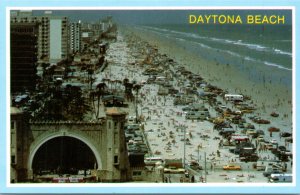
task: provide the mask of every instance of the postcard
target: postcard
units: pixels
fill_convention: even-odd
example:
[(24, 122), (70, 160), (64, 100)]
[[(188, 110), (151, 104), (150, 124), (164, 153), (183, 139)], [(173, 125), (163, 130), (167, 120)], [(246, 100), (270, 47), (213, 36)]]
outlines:
[(297, 124), (296, 87), (297, 83), (296, 56), (297, 4), (274, 4), (241, 5), (235, 0), (228, 6), (196, 3), (184, 6), (180, 4), (167, 5), (163, 2), (138, 5), (133, 2), (117, 4), (111, 3), (68, 1), (56, 3), (48, 1), (44, 3), (32, 0), (28, 3), (12, 1), (1, 4), (1, 28), (2, 96), (1, 106), (3, 118), (1, 136), (1, 193), (295, 193), (299, 192), (297, 152)]

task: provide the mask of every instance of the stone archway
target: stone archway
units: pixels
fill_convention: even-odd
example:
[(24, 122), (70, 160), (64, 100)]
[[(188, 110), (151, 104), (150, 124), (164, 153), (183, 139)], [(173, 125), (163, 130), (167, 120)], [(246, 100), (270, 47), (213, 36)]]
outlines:
[(31, 144), (27, 167), (28, 173), (29, 178), (32, 178), (33, 171), (32, 168), (34, 158), (36, 154), (40, 147), (41, 147), (47, 142), (52, 139), (65, 136), (68, 137), (74, 138), (82, 142), (88, 146), (91, 150), (95, 157), (97, 164), (97, 170), (101, 170), (102, 168), (102, 160), (100, 154), (100, 153), (95, 145), (91, 140), (86, 137), (81, 135), (74, 132), (70, 132), (60, 131), (51, 134), (45, 133), (45, 135), (40, 137), (41, 138), (37, 140)]

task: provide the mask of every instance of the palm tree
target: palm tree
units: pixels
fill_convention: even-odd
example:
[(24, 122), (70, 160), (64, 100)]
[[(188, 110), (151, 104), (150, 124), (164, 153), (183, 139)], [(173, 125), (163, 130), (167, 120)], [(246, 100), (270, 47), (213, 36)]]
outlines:
[(88, 108), (88, 106), (86, 106), (84, 99), (82, 95), (83, 95), (81, 88), (77, 86), (72, 86), (70, 92), (71, 92), (71, 96), (70, 101), (68, 106), (70, 111), (71, 112), (66, 114), (69, 114), (72, 120), (82, 120), (84, 115), (86, 112)]
[(112, 89), (111, 85), (112, 83), (111, 79), (107, 78), (103, 78), (102, 81), (102, 82), (106, 83), (106, 86), (111, 90)]
[(123, 80), (123, 84), (125, 88), (125, 97), (130, 100), (132, 99), (132, 92), (133, 84), (129, 82), (129, 80), (130, 79), (126, 78)]
[(94, 94), (93, 95), (93, 106), (95, 111), (95, 107), (94, 100), (95, 102), (94, 97), (95, 96), (97, 96), (97, 109), (95, 113), (96, 119), (98, 119), (99, 113), (100, 102), (100, 98), (104, 95), (105, 91), (106, 87), (107, 88), (106, 84), (102, 82), (103, 83), (99, 83), (96, 87), (96, 90)]
[(71, 101), (72, 97), (72, 86), (71, 84), (67, 84), (64, 91), (65, 95), (63, 100), (63, 104), (66, 112), (68, 113), (70, 112), (69, 103)]
[(114, 94), (116, 87), (116, 80), (111, 80), (111, 90), (113, 94)]
[(138, 121), (138, 111), (137, 107), (138, 99), (139, 90), (140, 90), (142, 86), (140, 84), (136, 84), (132, 86), (134, 87), (132, 88), (135, 92), (135, 105), (136, 119), (136, 124)]
[(56, 79), (54, 83), (55, 89), (55, 94), (61, 94), (61, 89), (62, 83), (63, 83), (61, 79), (57, 79), (57, 81)]
[(47, 70), (45, 69), (51, 65), (48, 63), (42, 63), (42, 65), (41, 65), (43, 69), (43, 78), (44, 78)]
[(125, 94), (126, 98), (130, 100), (131, 102), (133, 98), (132, 92), (133, 84), (131, 83), (126, 83), (125, 86)]
[(94, 70), (92, 68), (88, 68), (90, 69), (87, 69), (88, 75), (88, 80), (90, 84), (90, 90), (92, 90), (92, 86), (93, 78)]
[(122, 86), (122, 81), (120, 80), (115, 80), (117, 89), (117, 91), (120, 91), (120, 87)]
[[(85, 104), (85, 100), (84, 100), (82, 91), (80, 87), (78, 86), (72, 86), (71, 84), (67, 84), (65, 89), (64, 92), (64, 94), (61, 99), (62, 103), (61, 103), (63, 108), (62, 113), (64, 119), (75, 120), (82, 120), (85, 113), (89, 110), (89, 106)], [(58, 101), (57, 105), (59, 103)]]
[(129, 83), (129, 79), (128, 78), (124, 78), (123, 81), (123, 83), (124, 87), (126, 83)]

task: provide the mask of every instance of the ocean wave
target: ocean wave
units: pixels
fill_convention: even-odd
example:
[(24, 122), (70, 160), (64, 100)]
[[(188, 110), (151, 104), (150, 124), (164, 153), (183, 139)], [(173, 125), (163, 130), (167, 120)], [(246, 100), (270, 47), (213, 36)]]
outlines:
[[(200, 43), (196, 43), (196, 44), (202, 46), (200, 47), (206, 48), (217, 51), (225, 53), (238, 58), (243, 59), (247, 61), (251, 61), (256, 63), (265, 64), (265, 65), (275, 67), (283, 70), (292, 71), (292, 69), (290, 68), (288, 68), (282, 65), (266, 61), (262, 61), (258, 59), (253, 58), (248, 56), (241, 55), (235, 52), (230, 51), (221, 49), (213, 48), (204, 44)], [(195, 43), (194, 41), (193, 43)]]
[[(231, 44), (245, 47), (252, 50), (267, 52), (283, 55), (288, 55), (286, 56), (292, 57), (292, 53), (290, 52), (281, 50), (277, 48), (272, 48), (264, 46), (263, 45), (250, 43), (244, 42), (241, 40), (222, 39), (222, 38), (211, 37), (201, 36), (194, 33), (190, 33), (177, 31), (172, 30), (163, 28), (159, 28), (147, 26), (143, 26), (144, 28), (151, 29), (156, 31), (165, 32), (169, 34), (171, 33), (172, 34), (182, 35), (188, 38), (190, 38), (210, 40), (214, 42), (217, 42), (227, 44)], [(286, 42), (292, 40), (276, 40), (279, 41)]]
[(216, 48), (213, 48), (209, 46), (202, 43), (196, 42), (191, 42), (198, 45), (202, 47), (203, 48), (212, 49), (216, 50)]
[(233, 44), (238, 45), (239, 45), (247, 47), (247, 48), (259, 51), (269, 51), (269, 48), (266, 47), (261, 45), (255, 44), (246, 43), (240, 42), (236, 42)]
[(186, 37), (190, 37), (198, 39), (207, 39), (208, 37), (198, 35), (194, 33), (190, 33), (177, 31), (171, 30), (169, 29), (159, 28), (147, 26), (144, 26), (142, 27), (150, 30), (153, 30), (157, 32), (158, 31), (162, 32), (166, 32), (170, 34), (171, 32), (171, 34), (182, 35)]
[(292, 71), (292, 69), (285, 67), (282, 65), (281, 65), (274, 63), (266, 61), (262, 61), (258, 59), (253, 58), (248, 56), (243, 56), (237, 53), (231, 51), (225, 50), (221, 50), (224, 52), (231, 55), (232, 56), (238, 57), (245, 60), (250, 61), (257, 63), (265, 64), (265, 65), (274, 67), (285, 70)]
[(292, 71), (292, 69), (284, 67), (284, 66), (269, 62), (265, 61), (263, 63), (268, 66), (278, 67), (276, 68), (287, 70)]
[(255, 59), (248, 56), (245, 56), (244, 59), (250, 61), (257, 61)]
[(235, 52), (230, 51), (226, 50), (222, 50), (222, 51), (227, 53), (231, 55), (232, 56), (243, 58), (243, 56)]
[(187, 41), (184, 39), (176, 37), (175, 39), (181, 41)]
[(292, 53), (291, 52), (281, 51), (283, 50), (273, 48), (273, 51), (278, 54), (288, 55), (292, 57)]
[(173, 34), (169, 34), (171, 33), (176, 34), (174, 33), (179, 34), (195, 38), (208, 39), (215, 41), (224, 42), (232, 44), (245, 46), (251, 49), (255, 49), (261, 51), (268, 49), (278, 54), (287, 55), (292, 56), (292, 53), (273, 48), (271, 49), (267, 48), (267, 47), (255, 44), (245, 43), (242, 42), (242, 40), (236, 40), (238, 41), (227, 39), (221, 39), (213, 37), (209, 38), (210, 37), (202, 37), (198, 35), (193, 33), (189, 33), (181, 32), (165, 29), (156, 28), (154, 27), (145, 26), (144, 25), (143, 30), (148, 29), (157, 34), (162, 35), (168, 38), (173, 38), (180, 41), (189, 42), (192, 44), (195, 44), (203, 48), (221, 52), (226, 53), (232, 56), (249, 61), (252, 61), (256, 63), (264, 64), (268, 66), (275, 67), (284, 70), (292, 71), (292, 69), (290, 68), (285, 67), (282, 65), (266, 61), (262, 61), (251, 57), (242, 55), (232, 51), (216, 48), (207, 45), (202, 43), (189, 40), (182, 38), (171, 36)]

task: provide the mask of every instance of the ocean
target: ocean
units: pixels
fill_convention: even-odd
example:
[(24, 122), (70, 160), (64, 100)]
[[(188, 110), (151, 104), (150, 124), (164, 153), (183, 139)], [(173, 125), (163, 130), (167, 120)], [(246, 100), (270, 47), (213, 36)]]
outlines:
[(292, 89), (292, 25), (198, 25), (182, 24), (180, 25), (150, 25), (137, 27), (150, 32), (155, 33), (165, 39), (168, 39), (178, 46), (184, 48), (187, 52), (191, 52), (201, 57), (219, 64), (234, 66), (238, 74), (244, 74), (246, 78), (254, 82), (266, 82), (274, 84), (281, 84)]

